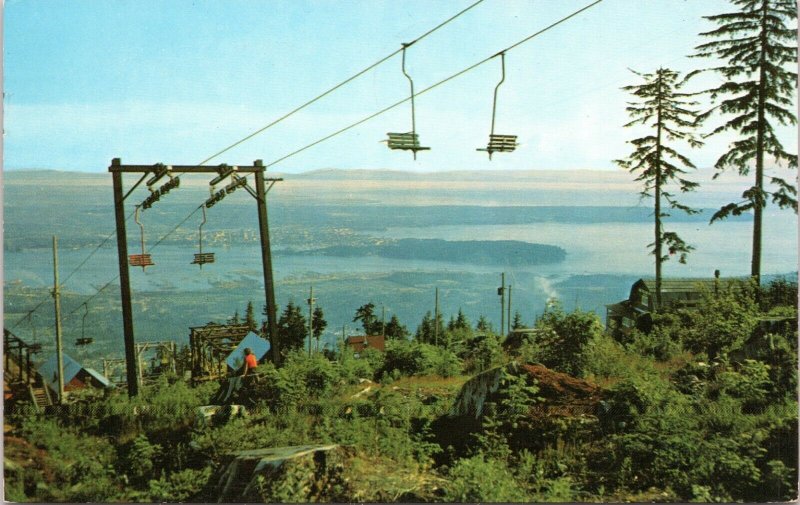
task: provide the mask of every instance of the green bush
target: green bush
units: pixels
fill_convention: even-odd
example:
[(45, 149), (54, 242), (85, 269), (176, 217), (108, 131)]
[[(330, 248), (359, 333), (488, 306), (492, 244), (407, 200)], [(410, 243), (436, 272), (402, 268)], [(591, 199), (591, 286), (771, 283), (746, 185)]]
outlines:
[(699, 310), (684, 313), (692, 319), (685, 322), (686, 328), (683, 341), (686, 348), (693, 353), (705, 353), (712, 362), (719, 356), (723, 357), (732, 351), (740, 349), (752, 334), (758, 322), (759, 311), (755, 301), (754, 286), (749, 283), (740, 283), (723, 292), (717, 293), (706, 293)]
[(448, 483), (445, 489), (444, 501), (453, 502), (523, 502), (532, 501), (530, 497), (513, 477), (513, 473), (504, 460), (487, 459), (482, 455), (477, 455), (470, 458), (459, 459), (448, 472)]
[[(24, 501), (52, 502), (107, 502), (117, 494), (121, 483), (117, 478), (114, 468), (115, 450), (107, 440), (82, 434), (70, 427), (61, 426), (52, 419), (30, 418), (19, 428), (22, 437), (45, 451), (43, 462), (46, 468), (38, 471), (50, 473), (46, 480), (42, 472), (35, 477), (43, 486), (33, 486), (26, 495)], [(15, 482), (6, 482), (12, 488), (25, 486), (15, 486)]]
[(476, 374), (498, 365), (505, 361), (505, 356), (502, 350), (502, 347), (496, 336), (489, 333), (479, 333), (465, 340), (454, 346), (455, 351), (458, 357), (463, 360), (463, 368), (465, 373), (470, 374)]
[(542, 330), (538, 335), (539, 362), (550, 368), (575, 376), (579, 376), (583, 374), (586, 361), (584, 354), (585, 349), (588, 344), (603, 334), (603, 328), (596, 314), (577, 310), (568, 314), (564, 312), (560, 304), (554, 304), (536, 321), (536, 327)]
[(383, 366), (376, 374), (381, 375), (386, 372), (391, 375), (395, 370), (402, 375), (410, 376), (415, 375), (437, 375), (448, 377), (457, 374), (460, 370), (461, 364), (457, 356), (450, 350), (428, 344), (406, 341), (394, 340), (387, 342)]
[(625, 379), (656, 374), (653, 359), (626, 347), (607, 335), (601, 335), (591, 341), (586, 347), (583, 354), (584, 360), (583, 372), (586, 377), (593, 377), (597, 379)]
[(163, 475), (157, 480), (151, 480), (149, 483), (149, 500), (160, 503), (171, 502), (185, 502), (199, 494), (207, 483), (211, 475), (211, 467), (205, 467), (201, 469), (187, 469), (173, 473), (168, 476)]

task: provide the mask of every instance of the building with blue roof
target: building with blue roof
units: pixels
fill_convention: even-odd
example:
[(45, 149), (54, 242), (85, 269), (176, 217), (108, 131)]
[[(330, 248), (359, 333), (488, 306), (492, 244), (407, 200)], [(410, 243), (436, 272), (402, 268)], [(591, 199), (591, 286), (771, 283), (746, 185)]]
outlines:
[[(94, 369), (84, 367), (79, 363), (68, 355), (62, 352), (64, 379), (64, 387), (66, 391), (81, 389), (86, 387), (103, 388), (107, 388), (114, 387), (112, 383), (105, 377)], [(38, 373), (42, 377), (43, 381), (53, 393), (57, 393), (59, 384), (58, 377), (58, 372), (57, 355), (53, 355), (38, 367)]]

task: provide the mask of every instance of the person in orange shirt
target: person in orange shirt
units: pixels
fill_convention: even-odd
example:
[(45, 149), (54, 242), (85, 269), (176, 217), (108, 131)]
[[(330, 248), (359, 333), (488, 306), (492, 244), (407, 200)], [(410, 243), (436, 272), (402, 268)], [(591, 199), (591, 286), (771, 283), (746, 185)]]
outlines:
[(244, 348), (244, 358), (243, 371), (242, 376), (247, 376), (252, 369), (254, 371), (257, 366), (257, 361), (255, 357), (250, 348)]

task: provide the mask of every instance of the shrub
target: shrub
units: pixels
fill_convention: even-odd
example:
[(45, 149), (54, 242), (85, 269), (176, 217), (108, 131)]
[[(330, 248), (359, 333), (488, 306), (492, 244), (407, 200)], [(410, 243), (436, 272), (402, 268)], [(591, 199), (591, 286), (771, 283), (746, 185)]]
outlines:
[(471, 338), (465, 340), (455, 347), (458, 357), (462, 359), (464, 364), (464, 373), (471, 374), (479, 373), (502, 363), (505, 359), (501, 345), (495, 335), (488, 334), (478, 334)]
[(757, 324), (758, 310), (754, 297), (754, 289), (752, 284), (742, 283), (720, 293), (707, 293), (699, 310), (691, 312), (691, 319), (688, 323), (684, 338), (684, 346), (693, 353), (706, 353), (711, 361), (715, 360), (718, 356), (725, 356), (731, 351), (739, 349), (751, 335)]
[(549, 308), (536, 322), (536, 327), (541, 329), (538, 343), (539, 349), (539, 361), (547, 367), (575, 376), (582, 376), (585, 364), (584, 351), (588, 343), (599, 337), (603, 334), (603, 328), (596, 314), (579, 310), (566, 314), (558, 303)]
[(151, 480), (149, 483), (149, 500), (159, 503), (172, 502), (185, 502), (199, 494), (207, 483), (211, 474), (211, 467), (205, 467), (199, 470), (193, 469), (188, 469), (172, 473), (168, 476), (163, 475), (157, 480)]
[(482, 455), (477, 455), (470, 458), (459, 459), (448, 473), (449, 482), (445, 488), (444, 501), (455, 502), (518, 502), (531, 501), (530, 497), (514, 478), (505, 461), (493, 459), (487, 459)]
[(431, 345), (414, 342), (396, 340), (388, 342), (385, 354), (383, 368), (377, 372), (379, 376), (385, 373), (392, 374), (395, 370), (405, 376), (434, 374), (446, 377), (456, 375), (460, 370), (461, 363), (458, 358), (452, 351)]

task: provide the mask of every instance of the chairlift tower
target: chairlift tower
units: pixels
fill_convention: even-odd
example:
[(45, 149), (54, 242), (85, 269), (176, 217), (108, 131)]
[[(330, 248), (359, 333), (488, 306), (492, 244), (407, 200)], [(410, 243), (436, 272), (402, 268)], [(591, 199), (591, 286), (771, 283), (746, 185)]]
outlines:
[[(256, 160), (252, 166), (235, 166), (221, 165), (217, 166), (187, 165), (166, 166), (160, 163), (153, 165), (122, 165), (120, 158), (114, 158), (108, 170), (112, 174), (119, 264), (121, 298), (126, 364), (126, 375), (129, 397), (138, 395), (138, 381), (139, 375), (133, 322), (128, 250), (126, 230), (125, 199), (151, 174), (151, 178), (146, 183), (152, 194), (136, 208), (147, 209), (164, 194), (179, 185), (179, 179), (171, 177), (173, 172), (181, 174), (215, 174), (216, 176), (210, 183), (212, 187), (229, 176), (235, 181), (219, 191), (203, 204), (205, 208), (209, 208), (239, 187), (243, 187), (256, 200), (258, 214), (269, 338), (273, 352), (275, 364), (280, 365), (280, 344), (278, 338), (273, 275), (267, 211), (267, 193), (276, 182), (284, 180), (280, 178), (265, 178), (264, 173), (266, 169), (261, 160)], [(123, 186), (123, 176), (126, 172), (142, 174), (138, 181), (125, 193)], [(255, 191), (250, 187), (244, 177), (239, 178), (236, 174), (253, 174), (255, 179)], [(171, 180), (157, 189), (149, 188), (166, 175)]]

